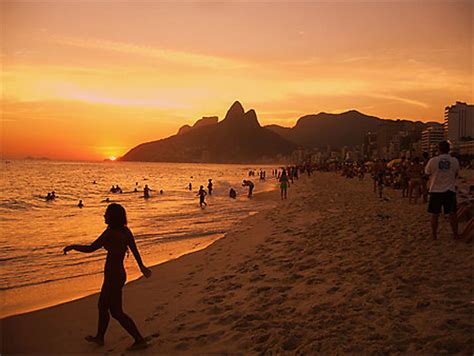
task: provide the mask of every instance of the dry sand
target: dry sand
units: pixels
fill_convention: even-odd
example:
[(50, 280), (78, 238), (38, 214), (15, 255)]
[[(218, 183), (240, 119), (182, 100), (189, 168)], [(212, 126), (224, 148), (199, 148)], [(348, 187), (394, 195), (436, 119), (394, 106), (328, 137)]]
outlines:
[[(151, 354), (233, 352), (318, 353), (472, 353), (474, 349), (472, 274), (473, 270), (472, 244), (452, 241), (447, 220), (441, 219), (438, 242), (430, 240), (429, 217), (423, 204), (409, 205), (398, 190), (385, 189), (387, 200), (379, 200), (373, 192), (369, 178), (362, 182), (343, 178), (333, 173), (318, 173), (310, 179), (305, 177), (289, 189), (289, 200), (279, 201), (279, 192), (265, 193), (255, 198), (268, 200), (270, 208), (247, 219), (225, 237), (204, 250), (155, 267), (152, 278), (132, 282), (124, 288), (124, 308), (134, 319), (143, 333), (149, 337), (151, 346), (143, 352)], [(132, 340), (115, 320), (111, 320), (105, 347), (95, 347), (84, 342), (82, 337), (95, 332), (97, 315), (96, 306), (98, 295), (43, 310), (2, 320), (2, 353), (122, 353)]]

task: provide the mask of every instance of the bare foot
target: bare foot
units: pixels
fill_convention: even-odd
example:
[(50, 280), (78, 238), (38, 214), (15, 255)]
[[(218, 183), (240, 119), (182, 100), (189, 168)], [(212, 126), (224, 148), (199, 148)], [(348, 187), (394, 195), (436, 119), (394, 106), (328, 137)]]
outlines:
[(103, 346), (104, 344), (104, 340), (97, 337), (98, 336), (92, 336), (90, 335), (85, 337), (85, 340), (91, 343), (94, 343), (100, 346)]
[(140, 341), (135, 341), (132, 345), (127, 348), (127, 351), (141, 350), (146, 348), (150, 346), (149, 345), (145, 339), (144, 339)]

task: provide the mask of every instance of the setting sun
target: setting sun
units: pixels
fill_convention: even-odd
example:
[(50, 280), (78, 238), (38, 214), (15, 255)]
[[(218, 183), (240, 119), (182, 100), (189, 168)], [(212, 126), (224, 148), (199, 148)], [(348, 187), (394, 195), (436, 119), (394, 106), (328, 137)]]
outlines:
[(116, 157), (114, 156), (110, 156), (109, 159), (111, 161), (115, 161), (116, 159)]

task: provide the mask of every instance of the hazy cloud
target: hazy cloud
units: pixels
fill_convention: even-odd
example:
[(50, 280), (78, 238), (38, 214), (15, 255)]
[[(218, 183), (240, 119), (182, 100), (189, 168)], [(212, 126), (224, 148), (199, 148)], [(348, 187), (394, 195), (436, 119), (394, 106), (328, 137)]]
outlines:
[(52, 36), (52, 42), (62, 45), (83, 48), (110, 51), (139, 56), (158, 59), (183, 65), (190, 66), (194, 66), (210, 68), (231, 69), (242, 68), (248, 66), (248, 63), (223, 57), (210, 55), (200, 54), (189, 52), (172, 50), (168, 49), (151, 46), (145, 46), (128, 43), (97, 39), (87, 39), (62, 36)]

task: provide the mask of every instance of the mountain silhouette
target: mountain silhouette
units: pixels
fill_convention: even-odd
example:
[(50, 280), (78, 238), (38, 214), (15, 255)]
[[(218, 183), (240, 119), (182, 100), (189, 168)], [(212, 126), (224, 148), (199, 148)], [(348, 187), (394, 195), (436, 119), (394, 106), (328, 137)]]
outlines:
[(184, 133), (188, 132), (193, 129), (209, 125), (213, 125), (218, 123), (218, 117), (216, 116), (213, 116), (209, 117), (203, 117), (197, 121), (196, 122), (193, 126), (187, 125), (182, 126), (178, 131), (178, 135), (184, 134)]
[(124, 161), (187, 162), (228, 163), (246, 163), (275, 160), (280, 155), (288, 155), (296, 148), (294, 144), (268, 129), (261, 126), (258, 121), (257, 116), (254, 110), (245, 111), (241, 104), (237, 100), (232, 105), (222, 121), (215, 123), (217, 118), (207, 119), (198, 125), (199, 121), (192, 127), (181, 128), (177, 135), (156, 141), (141, 144), (132, 149), (120, 159)]
[(308, 115), (301, 117), (293, 128), (288, 128), (275, 125), (266, 126), (266, 128), (286, 139), (301, 147), (308, 148), (322, 148), (328, 145), (334, 148), (340, 148), (344, 146), (351, 147), (362, 144), (364, 140), (364, 136), (369, 132), (377, 133), (388, 128), (392, 131), (401, 130), (416, 131), (419, 135), (426, 124), (419, 122), (415, 122), (404, 120), (386, 120), (373, 116), (369, 116), (355, 110), (351, 110), (346, 112), (338, 114), (331, 114), (322, 112), (315, 115)]

